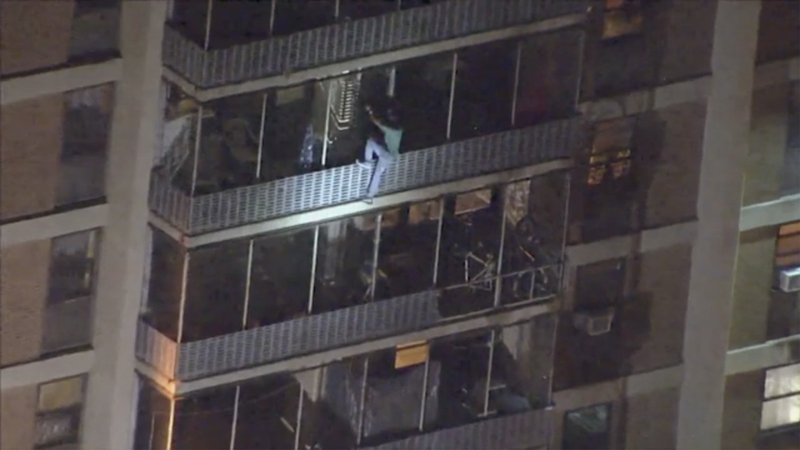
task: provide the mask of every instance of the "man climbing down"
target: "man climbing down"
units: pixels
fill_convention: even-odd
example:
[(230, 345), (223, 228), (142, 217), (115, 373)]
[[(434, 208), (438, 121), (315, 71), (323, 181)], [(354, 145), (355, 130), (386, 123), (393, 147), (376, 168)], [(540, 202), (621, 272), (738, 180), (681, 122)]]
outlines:
[[(367, 191), (366, 201), (370, 204), (377, 191), (383, 174), (399, 155), (399, 150), (403, 132), (394, 108), (386, 108), (385, 113), (377, 116), (370, 105), (364, 106), (370, 119), (382, 133), (382, 138), (369, 138), (366, 143), (364, 151), (364, 161), (355, 161), (362, 168), (374, 168)], [(377, 163), (374, 162), (377, 156)]]

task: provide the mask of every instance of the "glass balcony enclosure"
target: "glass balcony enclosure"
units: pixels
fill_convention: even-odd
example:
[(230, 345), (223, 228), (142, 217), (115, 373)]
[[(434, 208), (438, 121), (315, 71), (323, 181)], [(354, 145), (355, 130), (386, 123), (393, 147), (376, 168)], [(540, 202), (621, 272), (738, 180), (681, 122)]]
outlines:
[[(171, 448), (222, 448), (232, 444), (234, 448), (341, 448), (368, 447), (415, 436), (424, 440), (425, 434), (529, 412), (546, 407), (549, 402), (550, 348), (541, 342), (551, 342), (555, 324), (553, 316), (545, 315), (520, 324), (459, 334), (430, 341), (421, 341), (375, 351), (301, 372), (281, 373), (186, 395), (175, 400)], [(140, 390), (143, 407), (137, 421), (137, 448), (154, 448), (164, 442), (163, 427), (171, 418), (163, 403), (169, 401), (150, 388)], [(544, 423), (529, 422), (525, 429), (546, 428)]]
[[(150, 292), (143, 320), (176, 342), (190, 342), (369, 303), (443, 288), (436, 313), (442, 317), (453, 317), (506, 304), (547, 298), (558, 290), (562, 249), (566, 182), (564, 173), (555, 173), (534, 179), (402, 205), (390, 209), (244, 240), (228, 241), (185, 251), (160, 231), (154, 231), (151, 263)], [(182, 315), (180, 301), (183, 284), (185, 292)]]
[(364, 109), (368, 105), (380, 112), (390, 108), (398, 114), (403, 134), (399, 150), (404, 153), (574, 115), (577, 85), (577, 63), (580, 52), (580, 30), (567, 30), (562, 32), (488, 44), (481, 46), (404, 61), (390, 66), (376, 67), (297, 85), (214, 100), (200, 105), (171, 85), (165, 85), (165, 118), (162, 145), (156, 165), (156, 175), (165, 178), (187, 195), (196, 196), (351, 164), (363, 156), (366, 139), (380, 135)]

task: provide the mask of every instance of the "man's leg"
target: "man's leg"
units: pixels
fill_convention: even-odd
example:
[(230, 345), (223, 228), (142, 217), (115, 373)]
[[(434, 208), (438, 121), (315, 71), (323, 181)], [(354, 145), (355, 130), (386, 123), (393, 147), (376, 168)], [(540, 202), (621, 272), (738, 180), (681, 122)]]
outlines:
[(386, 169), (388, 165), (386, 159), (382, 158), (379, 158), (371, 177), (367, 192), (367, 196), (370, 198), (374, 197), (380, 185), (381, 178)]

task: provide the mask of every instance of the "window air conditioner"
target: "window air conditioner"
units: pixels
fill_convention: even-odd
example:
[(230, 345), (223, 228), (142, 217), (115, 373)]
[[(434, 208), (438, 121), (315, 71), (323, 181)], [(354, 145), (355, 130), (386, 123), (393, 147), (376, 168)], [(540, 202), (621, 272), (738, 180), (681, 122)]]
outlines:
[(597, 336), (605, 334), (609, 332), (614, 318), (614, 310), (610, 308), (604, 310), (587, 312), (576, 312), (573, 316), (573, 325), (579, 330), (590, 336)]
[(779, 286), (781, 291), (788, 293), (796, 292), (800, 291), (800, 266), (793, 268), (782, 270), (779, 277)]

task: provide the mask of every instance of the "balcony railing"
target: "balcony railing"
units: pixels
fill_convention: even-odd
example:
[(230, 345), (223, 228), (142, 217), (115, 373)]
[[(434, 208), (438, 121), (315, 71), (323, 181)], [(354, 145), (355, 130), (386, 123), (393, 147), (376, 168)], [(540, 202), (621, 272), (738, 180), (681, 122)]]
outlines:
[[(301, 355), (420, 329), (455, 318), (442, 313), (442, 290), (430, 290), (405, 296), (358, 305), (205, 339), (177, 344), (144, 322), (140, 322), (136, 344), (136, 356), (170, 379), (194, 379)], [(502, 275), (501, 280), (525, 279), (531, 281), (531, 288), (524, 293), (515, 288), (507, 294), (520, 302), (540, 302), (552, 299), (559, 290), (560, 283), (557, 278), (561, 272), (561, 263)], [(535, 281), (545, 271), (550, 273), (550, 282)], [(484, 308), (464, 314), (488, 310)]]
[(335, 24), (310, 30), (220, 49), (206, 50), (174, 29), (166, 26), (163, 47), (163, 63), (197, 86), (204, 88), (245, 81), (393, 50), (521, 24), (534, 22), (565, 15), (586, 12), (588, 0), (451, 0), (424, 7), (419, 7), (379, 16)]
[(404, 439), (387, 443), (370, 448), (376, 450), (406, 450), (429, 449), (464, 449), (473, 450), (495, 449), (499, 450), (512, 449), (527, 449), (547, 446), (554, 423), (553, 409), (549, 408), (501, 416), (460, 426), (417, 435)]
[[(171, 184), (163, 175), (155, 170), (151, 179), (150, 209), (185, 233), (192, 235), (265, 220), (357, 200), (363, 198), (371, 172), (353, 164), (209, 194), (190, 197)], [(378, 195), (401, 191), (569, 157), (583, 141), (584, 126), (580, 116), (534, 126), (487, 135), (402, 154), (384, 175)]]

